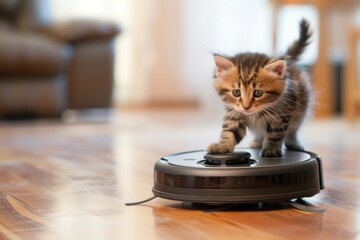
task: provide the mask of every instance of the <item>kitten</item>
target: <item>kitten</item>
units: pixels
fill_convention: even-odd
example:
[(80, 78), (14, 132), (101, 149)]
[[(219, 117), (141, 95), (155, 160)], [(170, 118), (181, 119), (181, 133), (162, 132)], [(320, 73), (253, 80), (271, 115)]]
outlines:
[(278, 157), (283, 155), (282, 146), (284, 142), (287, 149), (300, 150), (304, 149), (297, 137), (297, 132), (304, 118), (310, 110), (312, 96), (309, 78), (306, 72), (300, 69), (295, 63), (308, 44), (311, 34), (308, 20), (302, 19), (299, 25), (299, 38), (287, 50), (285, 56), (277, 58), (258, 53), (241, 53), (231, 57), (214, 54), (214, 60), (216, 65), (215, 74), (215, 88), (225, 104), (226, 112), (223, 122), (220, 142), (209, 145), (207, 151), (214, 154), (219, 153), (230, 153), (234, 151), (234, 147), (244, 138), (248, 127), (256, 135), (250, 147), (261, 148), (261, 157)]

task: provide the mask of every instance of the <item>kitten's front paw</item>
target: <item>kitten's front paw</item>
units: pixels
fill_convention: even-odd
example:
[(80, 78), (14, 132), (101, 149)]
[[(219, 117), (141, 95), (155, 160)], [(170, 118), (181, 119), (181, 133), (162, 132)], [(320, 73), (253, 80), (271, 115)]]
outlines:
[(212, 143), (214, 144), (210, 144), (207, 149), (207, 152), (212, 154), (216, 154), (231, 153), (234, 151), (234, 146), (230, 145), (231, 144), (219, 143)]
[(281, 149), (265, 148), (263, 149), (262, 149), (261, 153), (261, 157), (280, 157), (284, 154), (283, 153)]

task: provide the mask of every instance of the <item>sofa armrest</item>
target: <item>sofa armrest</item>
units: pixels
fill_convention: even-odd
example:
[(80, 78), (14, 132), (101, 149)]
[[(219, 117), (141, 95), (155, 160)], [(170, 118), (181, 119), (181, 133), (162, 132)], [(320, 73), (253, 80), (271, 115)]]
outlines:
[(39, 27), (38, 30), (57, 39), (58, 40), (64, 42), (68, 42), (75, 43), (84, 41), (104, 39), (112, 39), (122, 31), (116, 24), (104, 22), (88, 20), (75, 20), (71, 21), (62, 23), (56, 23), (49, 25)]

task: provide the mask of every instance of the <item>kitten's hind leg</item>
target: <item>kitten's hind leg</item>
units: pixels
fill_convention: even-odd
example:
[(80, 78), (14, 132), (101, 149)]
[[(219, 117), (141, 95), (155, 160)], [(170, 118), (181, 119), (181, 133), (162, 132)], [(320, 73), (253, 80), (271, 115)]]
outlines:
[(250, 148), (262, 148), (262, 138), (261, 140), (257, 138), (253, 139), (253, 140), (250, 144)]
[(262, 148), (263, 144), (264, 137), (263, 134), (256, 133), (255, 137), (250, 144), (250, 147), (253, 148)]
[(302, 145), (298, 139), (297, 134), (297, 129), (289, 129), (286, 135), (284, 142), (287, 149), (290, 150), (303, 151), (304, 149), (303, 145)]

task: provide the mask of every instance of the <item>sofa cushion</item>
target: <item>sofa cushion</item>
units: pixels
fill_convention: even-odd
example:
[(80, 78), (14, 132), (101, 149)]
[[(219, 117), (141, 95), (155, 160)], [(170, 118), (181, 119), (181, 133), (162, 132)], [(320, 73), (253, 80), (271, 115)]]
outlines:
[(74, 43), (90, 41), (92, 40), (111, 39), (118, 35), (121, 31), (120, 27), (115, 24), (111, 23), (92, 20), (75, 20), (61, 23), (56, 23), (51, 25), (39, 27), (39, 31), (46, 33), (60, 41)]
[(16, 13), (18, 9), (20, 4), (20, 0), (0, 0), (0, 16), (12, 16)]
[(60, 72), (64, 69), (72, 54), (72, 49), (68, 46), (52, 40), (41, 35), (33, 35), (29, 33), (21, 33), (9, 31), (0, 32), (1, 37), (0, 40), (0, 75), (15, 76), (30, 75), (35, 76), (48, 75)]
[(49, 77), (31, 77), (30, 79), (27, 77), (16, 77), (2, 78), (0, 82), (0, 117), (30, 117), (39, 116), (46, 117), (59, 116), (66, 107), (67, 103), (67, 88), (66, 80), (63, 75), (60, 74)]

